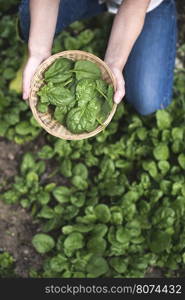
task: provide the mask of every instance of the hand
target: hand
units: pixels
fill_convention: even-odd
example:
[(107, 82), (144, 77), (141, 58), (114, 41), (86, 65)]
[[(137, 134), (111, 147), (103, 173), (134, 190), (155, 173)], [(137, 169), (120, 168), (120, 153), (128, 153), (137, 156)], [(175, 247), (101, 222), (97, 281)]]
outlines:
[(119, 104), (123, 98), (125, 94), (125, 82), (123, 77), (122, 70), (121, 71), (118, 67), (112, 66), (108, 64), (112, 72), (115, 77), (116, 81), (116, 91), (114, 95), (114, 102), (117, 104)]
[(42, 62), (42, 61), (50, 56), (50, 53), (46, 54), (48, 55), (32, 55), (29, 57), (23, 72), (23, 96), (22, 96), (24, 100), (27, 100), (29, 97), (30, 90), (30, 86), (32, 78), (36, 71), (36, 70), (38, 67)]

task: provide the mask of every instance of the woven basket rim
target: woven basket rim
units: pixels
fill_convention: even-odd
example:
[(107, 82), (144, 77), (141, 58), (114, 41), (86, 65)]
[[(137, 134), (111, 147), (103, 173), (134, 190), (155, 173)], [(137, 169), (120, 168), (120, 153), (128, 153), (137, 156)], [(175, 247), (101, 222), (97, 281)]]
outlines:
[[(115, 92), (116, 88), (116, 81), (114, 76), (112, 72), (106, 63), (101, 59), (95, 55), (91, 53), (80, 50), (66, 50), (52, 55), (41, 63), (33, 77), (31, 83), (31, 90), (29, 100), (29, 104), (32, 111), (34, 117), (43, 129), (44, 129), (50, 134), (56, 137), (68, 140), (79, 140), (95, 136), (97, 134), (103, 130), (104, 130), (106, 126), (110, 123), (111, 120), (114, 115), (117, 108), (117, 105), (114, 101), (112, 109), (106, 120), (103, 123), (103, 125), (99, 125), (96, 129), (90, 132), (86, 132), (78, 134), (71, 133), (67, 130), (70, 134), (59, 134), (57, 133), (52, 129), (45, 125), (39, 116), (38, 113), (37, 109), (33, 102), (33, 99), (35, 96), (34, 86), (37, 81), (38, 83), (38, 76), (44, 72), (50, 64), (52, 64), (57, 58), (62, 57), (66, 57), (72, 55), (78, 56), (81, 55), (91, 58), (98, 65), (105, 69), (110, 79), (114, 89)], [(65, 128), (63, 125), (56, 121), (55, 120), (56, 125), (58, 123), (64, 128)], [(82, 59), (85, 60), (85, 58)]]

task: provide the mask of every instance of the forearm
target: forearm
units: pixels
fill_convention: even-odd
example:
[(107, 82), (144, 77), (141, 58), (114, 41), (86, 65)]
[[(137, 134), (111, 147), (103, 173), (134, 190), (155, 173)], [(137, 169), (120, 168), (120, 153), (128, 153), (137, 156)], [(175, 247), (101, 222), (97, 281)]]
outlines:
[(43, 56), (47, 56), (51, 51), (56, 25), (60, 0), (30, 0), (30, 15), (31, 19), (30, 30), (28, 45), (30, 55)]
[(144, 23), (146, 13), (150, 0), (124, 0), (124, 1), (119, 10), (114, 20), (111, 32), (105, 57), (105, 61), (110, 65), (114, 66), (122, 70), (124, 67), (134, 44), (142, 30)]

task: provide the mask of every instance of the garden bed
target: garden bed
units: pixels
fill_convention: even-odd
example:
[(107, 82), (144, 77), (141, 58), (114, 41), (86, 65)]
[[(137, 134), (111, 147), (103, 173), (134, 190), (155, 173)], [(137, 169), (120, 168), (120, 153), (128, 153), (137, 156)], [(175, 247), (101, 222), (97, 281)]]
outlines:
[[(0, 114), (0, 189), (1, 193), (0, 212), (0, 277), (37, 277), (139, 277), (184, 276), (185, 251), (184, 242), (185, 233), (184, 228), (185, 199), (184, 180), (185, 160), (184, 151), (185, 125), (184, 83), (185, 79), (184, 62), (184, 9), (178, 0), (180, 35), (178, 49), (178, 62), (175, 73), (174, 100), (168, 109), (147, 117), (141, 117), (127, 105), (120, 105), (115, 117), (107, 129), (96, 137), (87, 141), (69, 142), (56, 139), (46, 134), (34, 120), (26, 103), (21, 100), (21, 95), (9, 89), (10, 82), (14, 79), (22, 59), (23, 45), (15, 35), (16, 5), (17, 1), (9, 1), (9, 4), (3, 4), (0, 25), (2, 32), (1, 51)], [(103, 56), (110, 26), (100, 30), (101, 19), (95, 18), (92, 22), (88, 21), (75, 23), (71, 26), (56, 39), (53, 50), (54, 53), (62, 50), (79, 48)], [(110, 21), (105, 13), (103, 18)], [(38, 233), (45, 234), (39, 237)]]

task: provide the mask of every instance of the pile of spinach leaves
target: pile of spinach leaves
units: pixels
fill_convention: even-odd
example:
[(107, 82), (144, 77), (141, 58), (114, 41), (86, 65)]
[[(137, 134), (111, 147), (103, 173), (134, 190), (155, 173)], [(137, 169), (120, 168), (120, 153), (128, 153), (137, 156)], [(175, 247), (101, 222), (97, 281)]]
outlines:
[(112, 108), (113, 102), (113, 89), (112, 85), (108, 84), (103, 80), (101, 78), (101, 72), (98, 66), (93, 62), (86, 60), (79, 60), (75, 62), (66, 58), (58, 58), (44, 73), (44, 81), (45, 83), (37, 93), (39, 97), (39, 102), (37, 106), (38, 110), (43, 113), (48, 112), (48, 110), (53, 110), (53, 118), (55, 119), (67, 127), (70, 132), (78, 134), (85, 132), (90, 132), (94, 130), (106, 120)]

